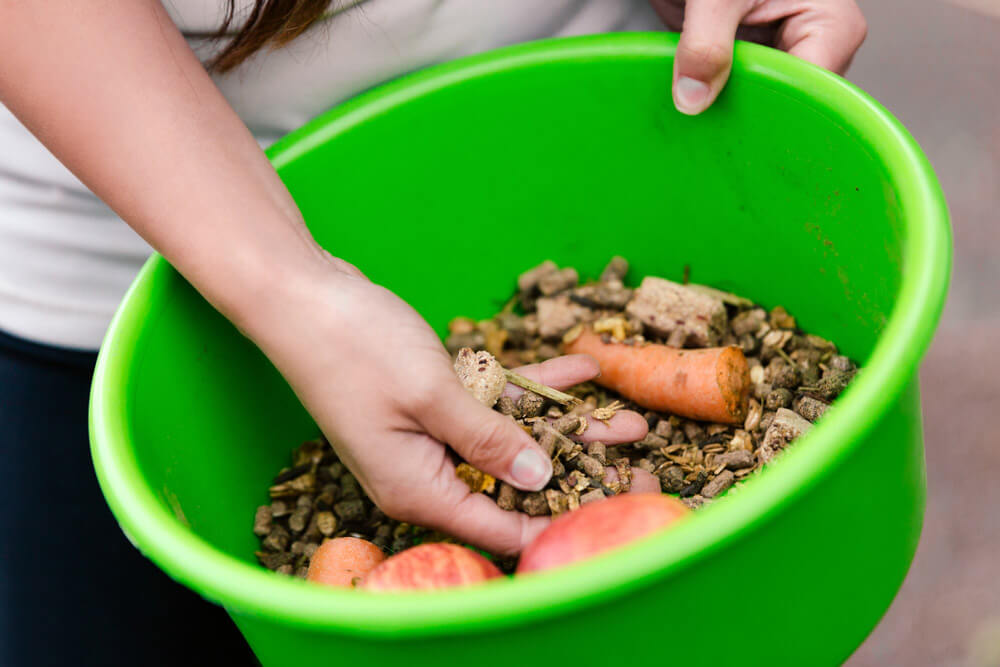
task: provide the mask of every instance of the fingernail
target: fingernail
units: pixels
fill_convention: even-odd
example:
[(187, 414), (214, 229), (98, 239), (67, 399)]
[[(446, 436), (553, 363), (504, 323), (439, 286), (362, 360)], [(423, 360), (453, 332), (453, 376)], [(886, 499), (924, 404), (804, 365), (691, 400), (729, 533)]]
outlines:
[(680, 76), (675, 84), (674, 93), (675, 105), (680, 112), (689, 115), (696, 115), (707, 109), (710, 91), (709, 86), (705, 83), (689, 77)]
[(519, 486), (527, 490), (539, 490), (547, 483), (552, 474), (552, 464), (541, 452), (533, 448), (525, 448), (514, 459), (511, 470), (513, 481)]

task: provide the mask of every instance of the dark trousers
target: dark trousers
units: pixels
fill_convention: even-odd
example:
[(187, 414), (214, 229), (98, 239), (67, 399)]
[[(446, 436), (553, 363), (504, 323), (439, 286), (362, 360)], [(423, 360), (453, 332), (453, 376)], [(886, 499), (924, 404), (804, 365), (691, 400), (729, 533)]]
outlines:
[(91, 464), (87, 425), (88, 396), (96, 355), (37, 345), (0, 333), (0, 522), (0, 666), (9, 667), (44, 665), (252, 665), (257, 663), (226, 613), (175, 582), (142, 556), (124, 537), (103, 499)]

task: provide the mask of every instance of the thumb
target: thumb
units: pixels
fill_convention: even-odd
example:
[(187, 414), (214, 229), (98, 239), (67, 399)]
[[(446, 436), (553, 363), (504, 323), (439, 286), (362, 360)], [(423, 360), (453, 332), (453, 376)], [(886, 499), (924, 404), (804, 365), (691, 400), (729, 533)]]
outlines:
[(510, 418), (485, 407), (471, 396), (457, 380), (441, 387), (432, 407), (421, 415), (421, 423), (431, 436), (446, 443), (473, 466), (522, 490), (535, 491), (544, 488), (552, 474), (552, 463), (538, 443)]
[(737, 0), (687, 0), (683, 27), (674, 60), (673, 95), (676, 108), (683, 114), (698, 115), (712, 104), (728, 79), (732, 64), (733, 46), (737, 29), (748, 10), (748, 2)]

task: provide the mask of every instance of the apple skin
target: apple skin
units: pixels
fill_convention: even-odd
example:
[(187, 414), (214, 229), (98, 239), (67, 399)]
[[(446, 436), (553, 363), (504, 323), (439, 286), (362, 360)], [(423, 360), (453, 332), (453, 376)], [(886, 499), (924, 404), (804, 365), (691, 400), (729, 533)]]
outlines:
[(520, 574), (542, 571), (564, 566), (621, 546), (667, 527), (691, 512), (679, 499), (659, 493), (628, 493), (589, 503), (557, 518), (523, 550), (516, 572)]
[(352, 537), (342, 537), (324, 540), (311, 559), (306, 579), (329, 586), (349, 588), (353, 587), (378, 565), (386, 560), (386, 556), (378, 546), (366, 540)]
[(472, 584), (503, 576), (498, 568), (478, 553), (462, 546), (446, 543), (429, 543), (416, 546), (393, 555), (368, 574), (361, 585), (366, 590), (380, 592), (428, 590), (436, 590)]

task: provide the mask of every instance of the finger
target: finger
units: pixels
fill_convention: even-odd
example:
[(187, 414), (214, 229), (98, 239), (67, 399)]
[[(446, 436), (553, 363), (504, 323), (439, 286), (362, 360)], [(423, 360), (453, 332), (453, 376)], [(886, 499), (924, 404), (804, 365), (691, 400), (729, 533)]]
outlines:
[(734, 40), (738, 26), (749, 8), (749, 0), (689, 0), (686, 5), (684, 22), (674, 61), (673, 95), (676, 108), (681, 112), (690, 115), (696, 115), (708, 108), (716, 98), (727, 80), (731, 69)]
[[(661, 489), (659, 481), (653, 474), (643, 469), (634, 467), (631, 469), (632, 477), (632, 481), (628, 493), (660, 493)], [(619, 476), (616, 467), (607, 466), (606, 470), (604, 482), (609, 485), (619, 481)]]
[(618, 444), (635, 442), (645, 437), (648, 432), (648, 423), (642, 415), (632, 411), (621, 411), (614, 415), (605, 423), (587, 415), (588, 426), (581, 436), (571, 435), (574, 440), (584, 443), (598, 441), (608, 444)]
[(550, 523), (548, 517), (531, 517), (521, 512), (501, 510), (493, 500), (480, 493), (472, 494), (464, 484), (455, 477), (453, 467), (447, 470), (442, 469), (440, 483), (444, 484), (445, 492), (428, 503), (424, 503), (418, 513), (411, 518), (412, 522), (439, 530), (498, 555), (517, 555)]
[(839, 74), (844, 75), (867, 34), (867, 25), (863, 15), (854, 2), (840, 2), (795, 14), (785, 20), (777, 34), (775, 46), (809, 62)]
[[(538, 383), (557, 389), (565, 389), (589, 380), (599, 375), (600, 369), (598, 362), (591, 355), (581, 354), (572, 354), (558, 357), (539, 363), (513, 369), (514, 372)], [(517, 399), (525, 391), (515, 385), (508, 383), (503, 394), (513, 399)]]
[(471, 396), (457, 381), (445, 383), (439, 388), (429, 406), (423, 410), (419, 418), (422, 425), (431, 436), (450, 445), (463, 459), (479, 469), (520, 489), (534, 491), (543, 488), (552, 475), (552, 463), (535, 440), (510, 418), (485, 407)]

